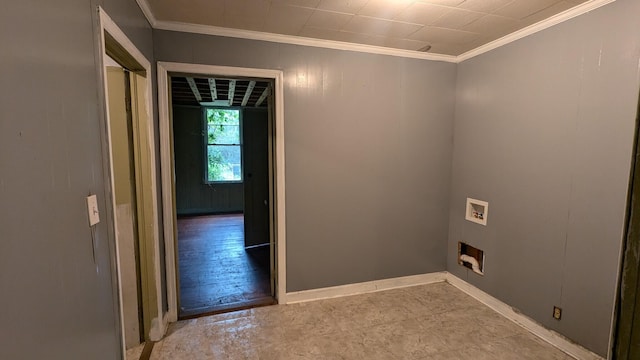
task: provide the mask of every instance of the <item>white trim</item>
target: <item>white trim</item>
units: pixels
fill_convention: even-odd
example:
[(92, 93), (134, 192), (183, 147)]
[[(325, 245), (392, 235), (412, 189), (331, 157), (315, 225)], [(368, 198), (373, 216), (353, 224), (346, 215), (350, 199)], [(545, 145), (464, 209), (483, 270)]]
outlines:
[(166, 286), (168, 309), (168, 318), (169, 322), (173, 322), (177, 321), (177, 310), (176, 269), (174, 239), (174, 219), (173, 188), (172, 184), (173, 178), (173, 173), (171, 163), (172, 156), (171, 151), (171, 134), (169, 121), (168, 90), (168, 77), (166, 71), (159, 62), (157, 66), (158, 105), (160, 148), (162, 198), (163, 218), (163, 235), (165, 246), (165, 262)]
[[(276, 190), (276, 199), (277, 207), (276, 211), (277, 221), (276, 229), (277, 271), (277, 297), (279, 302), (286, 303), (286, 281), (287, 277), (286, 268), (286, 213), (285, 208), (286, 202), (285, 189), (285, 145), (284, 112), (284, 75), (282, 71), (273, 71), (275, 98), (275, 135), (276, 139), (275, 146)], [(264, 70), (260, 72), (267, 74)]]
[(289, 44), (332, 49), (394, 56), (401, 57), (456, 63), (458, 58), (455, 56), (429, 53), (400, 49), (336, 41), (270, 33), (254, 31), (227, 28), (205, 25), (166, 21), (157, 21), (154, 28), (164, 30), (219, 36), (246, 39)]
[(338, 286), (287, 293), (287, 304), (311, 301), (376, 292), (393, 289), (442, 282), (446, 280), (447, 274), (445, 271), (425, 274), (415, 275), (395, 278), (378, 280)]
[[(101, 31), (106, 31), (139, 63), (147, 70), (151, 68), (150, 62), (147, 59), (129, 39), (127, 36), (107, 14), (100, 5), (98, 9), (100, 15)], [(151, 85), (151, 80), (147, 82)], [(102, 45), (104, 50), (104, 41)]]
[(123, 356), (126, 354), (125, 338), (124, 317), (123, 301), (121, 285), (122, 281), (119, 243), (118, 239), (115, 192), (113, 185), (115, 182), (113, 171), (113, 163), (111, 143), (111, 127), (108, 125), (110, 117), (107, 99), (108, 94), (107, 71), (105, 63), (106, 49), (104, 33), (105, 29), (113, 23), (101, 7), (98, 7), (99, 22), (100, 52), (100, 62), (103, 80), (104, 94), (106, 128), (107, 139), (106, 143), (108, 148), (109, 164), (109, 177), (111, 192), (111, 196), (113, 227), (113, 235), (114, 233), (116, 271), (118, 291), (118, 303), (121, 338), (121, 348)]
[(557, 332), (548, 329), (526, 316), (516, 311), (510, 306), (495, 298), (452, 274), (447, 272), (446, 281), (457, 288), (479, 301), (508, 319), (521, 326), (538, 337), (577, 359), (586, 360), (602, 360), (603, 358), (587, 349), (573, 342)]
[(147, 0), (136, 0), (137, 3), (150, 25), (155, 28), (158, 22)]
[(566, 21), (578, 16), (584, 14), (615, 1), (616, 0), (590, 0), (570, 9), (550, 17), (546, 19), (505, 36), (455, 57), (457, 62), (459, 63), (497, 48), (538, 32)]
[[(112, 212), (115, 240), (119, 305), (120, 311), (121, 337), (123, 352), (125, 347), (123, 303), (121, 286), (122, 282), (117, 230), (116, 205), (114, 186), (113, 162), (111, 144), (111, 130), (109, 124), (109, 112), (107, 104), (108, 88), (105, 61), (105, 44), (104, 31), (108, 32), (118, 44), (122, 46), (138, 63), (144, 67), (147, 73), (146, 81), (145, 108), (148, 118), (146, 131), (150, 146), (156, 143), (153, 121), (154, 115), (152, 99), (153, 89), (151, 74), (151, 64), (110, 17), (106, 13), (103, 8), (98, 6), (99, 19), (100, 55), (99, 64), (101, 68), (104, 96), (105, 109), (109, 156), (109, 164)], [(153, 241), (154, 271), (157, 296), (157, 307), (158, 317), (162, 316), (161, 278), (158, 220), (159, 216), (158, 212), (157, 185), (155, 176), (151, 176), (151, 191), (154, 195), (152, 199), (153, 213), (153, 227), (152, 231)], [(150, 148), (150, 170), (153, 175), (156, 171), (156, 163), (155, 150)], [(151, 340), (159, 340), (151, 335), (165, 330), (160, 322), (156, 321), (157, 327), (150, 329), (150, 335)], [(154, 324), (153, 318), (150, 323)]]
[(158, 62), (157, 66), (158, 76), (158, 98), (162, 181), (165, 249), (166, 261), (167, 295), (169, 308), (169, 321), (173, 322), (177, 320), (177, 300), (174, 225), (174, 207), (172, 195), (173, 190), (172, 185), (173, 175), (171, 165), (172, 154), (171, 149), (168, 82), (168, 73), (173, 72), (203, 75), (211, 75), (235, 77), (239, 76), (244, 77), (266, 78), (274, 80), (275, 100), (275, 157), (277, 217), (276, 232), (277, 266), (278, 270), (277, 279), (277, 298), (279, 303), (286, 303), (286, 233), (285, 188), (284, 95), (284, 76), (282, 71), (278, 70), (245, 68), (220, 66), (165, 62)]

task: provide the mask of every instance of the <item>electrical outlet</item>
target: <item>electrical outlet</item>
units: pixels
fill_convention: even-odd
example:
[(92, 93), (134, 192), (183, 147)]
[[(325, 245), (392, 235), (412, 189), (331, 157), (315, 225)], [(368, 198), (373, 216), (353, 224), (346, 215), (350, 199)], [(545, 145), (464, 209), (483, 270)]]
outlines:
[(556, 306), (554, 306), (553, 311), (553, 318), (560, 321), (562, 313), (562, 309)]

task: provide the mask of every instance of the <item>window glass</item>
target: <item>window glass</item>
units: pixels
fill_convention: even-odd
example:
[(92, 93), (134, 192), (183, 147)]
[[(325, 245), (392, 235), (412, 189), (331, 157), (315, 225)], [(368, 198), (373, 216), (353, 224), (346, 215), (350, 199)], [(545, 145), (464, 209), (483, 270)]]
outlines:
[(222, 109), (211, 109), (206, 109), (206, 127), (207, 131), (206, 138), (206, 182), (242, 181), (240, 127), (240, 114), (239, 110)]

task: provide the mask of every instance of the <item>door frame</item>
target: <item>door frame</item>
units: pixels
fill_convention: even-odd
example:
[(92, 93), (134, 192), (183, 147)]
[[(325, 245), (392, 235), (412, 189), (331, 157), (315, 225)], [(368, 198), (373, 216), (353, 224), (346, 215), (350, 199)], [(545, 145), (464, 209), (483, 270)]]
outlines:
[[(140, 299), (144, 308), (155, 309), (157, 315), (162, 321), (151, 319), (151, 329), (144, 337), (154, 341), (160, 340), (166, 331), (167, 321), (163, 319), (160, 268), (158, 213), (158, 198), (156, 174), (156, 155), (154, 145), (156, 141), (154, 129), (154, 114), (152, 100), (153, 87), (152, 80), (151, 64), (147, 59), (109, 16), (102, 7), (97, 6), (98, 21), (96, 65), (99, 69), (98, 74), (100, 106), (102, 106), (102, 124), (103, 152), (106, 189), (105, 193), (107, 206), (107, 222), (109, 229), (111, 246), (114, 251), (112, 255), (112, 262), (115, 266), (115, 289), (117, 293), (117, 310), (116, 321), (119, 325), (121, 349), (126, 354), (125, 343), (124, 319), (122, 291), (122, 278), (120, 260), (120, 251), (118, 242), (115, 195), (110, 122), (109, 124), (108, 89), (105, 61), (106, 47), (106, 32), (124, 51), (125, 55), (133, 59), (144, 68), (146, 75), (146, 90), (144, 96), (144, 110), (147, 114), (147, 127), (137, 129), (141, 135), (146, 137), (151, 149), (140, 149), (149, 151), (149, 164), (145, 164), (151, 173), (151, 198), (152, 212), (149, 217), (152, 221), (151, 242), (145, 244), (146, 253), (139, 254), (154, 260), (151, 270), (146, 276), (148, 281), (155, 285), (155, 293), (156, 303), (146, 303), (144, 298)], [(137, 274), (142, 277), (146, 274)]]
[(286, 242), (285, 177), (284, 84), (284, 78), (283, 71), (279, 70), (248, 68), (169, 62), (157, 62), (158, 101), (162, 186), (165, 251), (166, 280), (167, 284), (168, 316), (170, 322), (176, 322), (178, 317), (177, 261), (176, 244), (177, 240), (176, 215), (173, 154), (172, 123), (170, 104), (169, 82), (169, 73), (182, 73), (207, 76), (248, 77), (269, 79), (274, 81), (275, 113), (275, 159), (274, 166), (276, 182), (275, 187), (276, 214), (275, 225), (276, 269), (276, 301), (281, 304), (286, 303)]

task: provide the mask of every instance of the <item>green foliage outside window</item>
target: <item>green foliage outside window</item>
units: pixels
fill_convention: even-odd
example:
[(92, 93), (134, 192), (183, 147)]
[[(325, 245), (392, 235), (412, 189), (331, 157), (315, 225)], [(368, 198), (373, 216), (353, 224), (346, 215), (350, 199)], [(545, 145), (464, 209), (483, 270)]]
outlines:
[(207, 137), (206, 141), (207, 149), (207, 182), (232, 181), (242, 181), (241, 156), (240, 125), (240, 114), (239, 110), (220, 109), (206, 109), (206, 117)]

